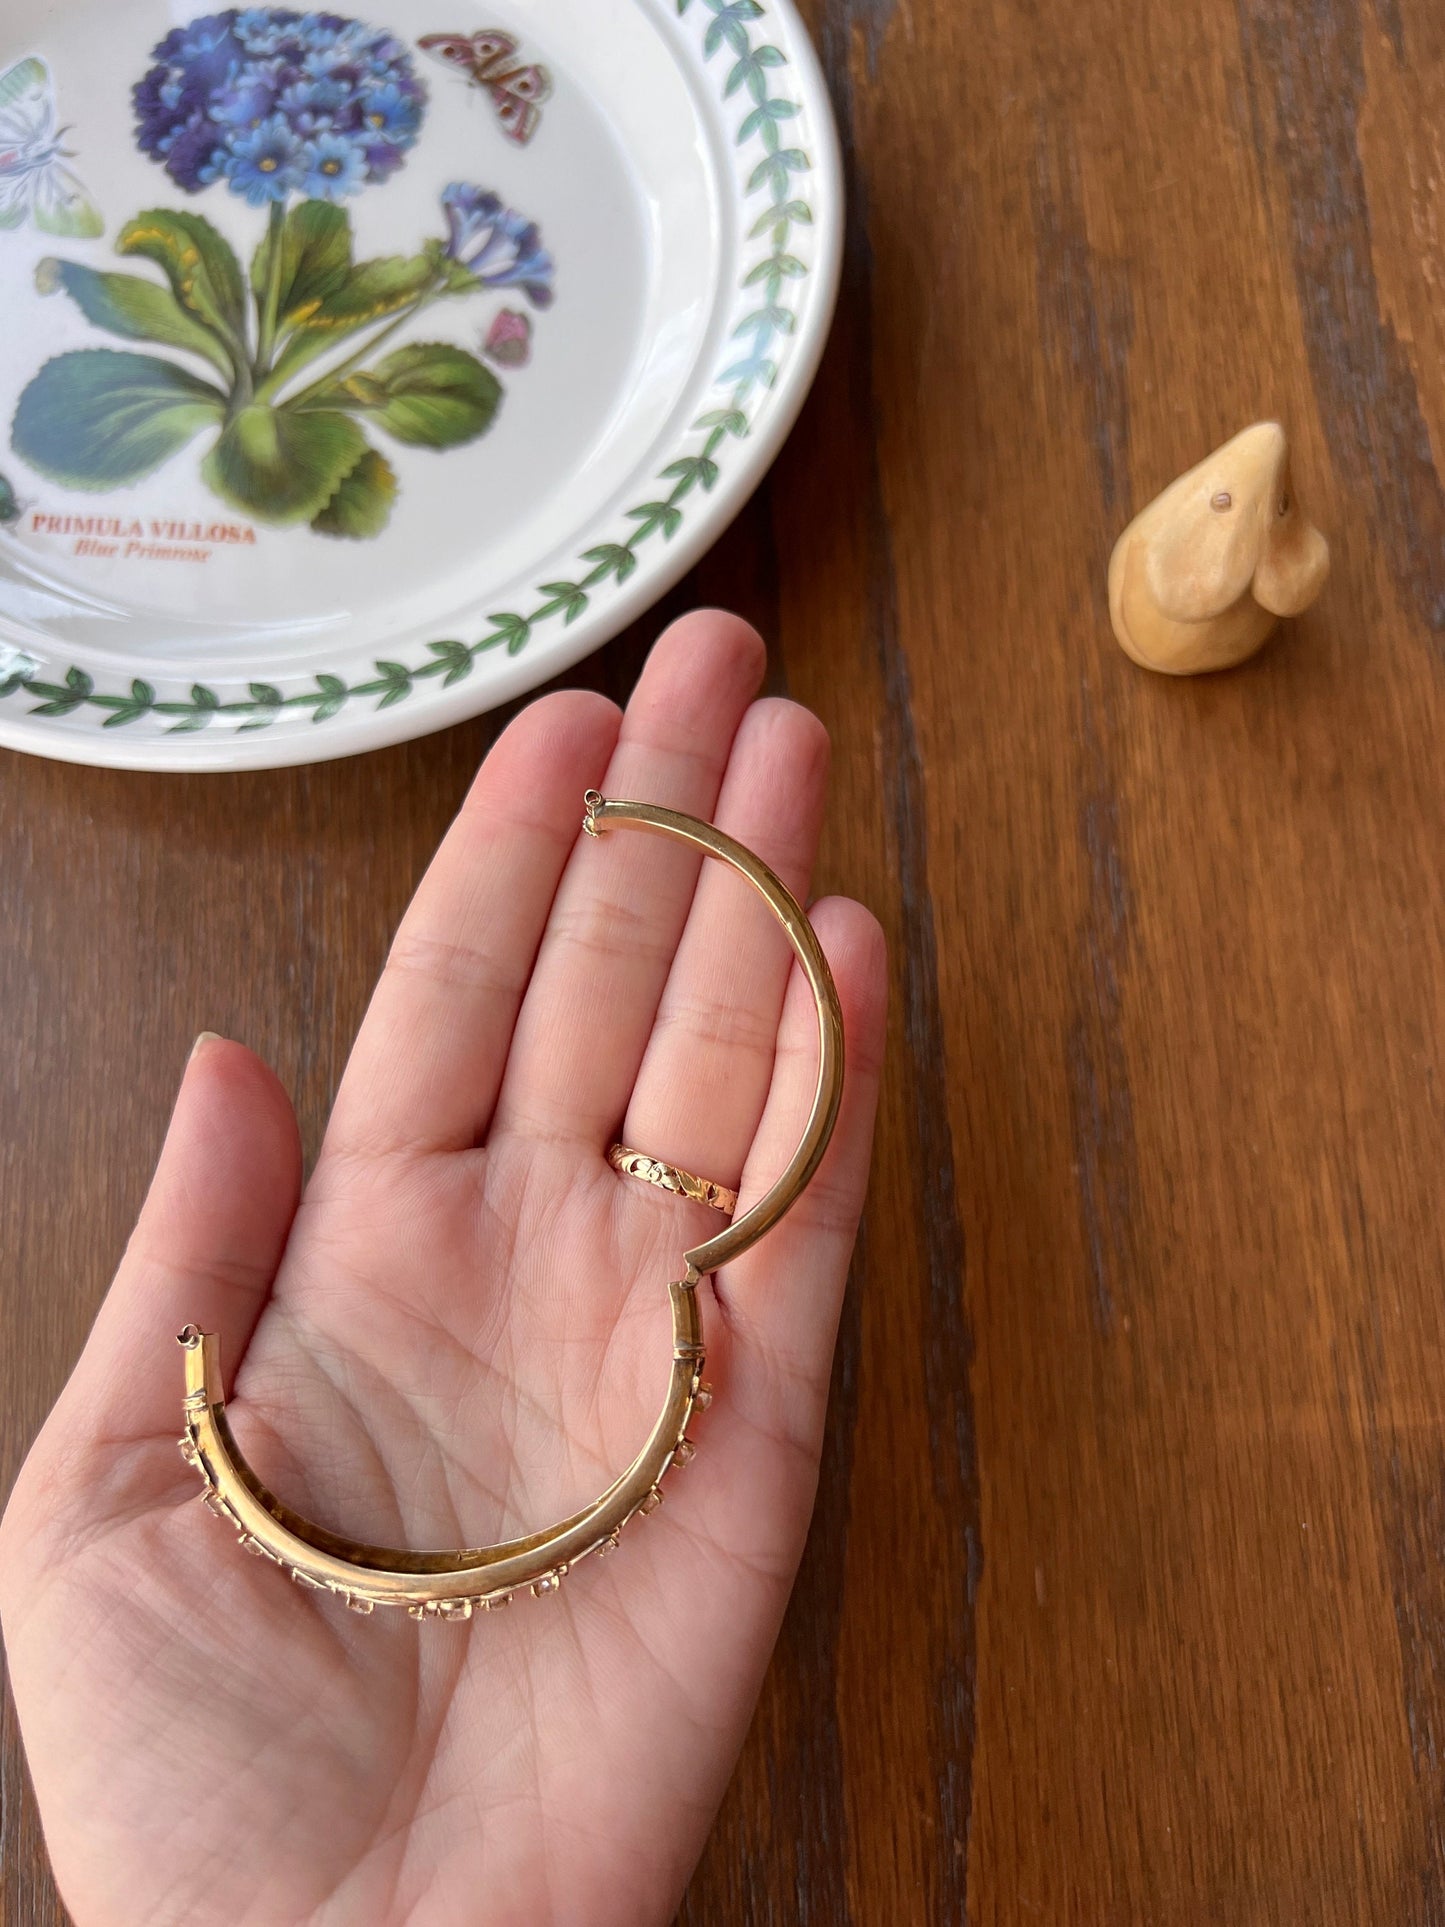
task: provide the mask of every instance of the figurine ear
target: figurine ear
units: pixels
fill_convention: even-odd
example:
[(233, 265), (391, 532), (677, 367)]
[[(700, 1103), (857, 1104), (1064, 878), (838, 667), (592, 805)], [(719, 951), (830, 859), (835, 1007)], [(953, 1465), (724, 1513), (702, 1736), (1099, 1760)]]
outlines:
[(1262, 534), (1257, 504), (1247, 493), (1222, 491), (1188, 477), (1189, 492), (1170, 502), (1171, 489), (1156, 505), (1157, 514), (1144, 547), (1145, 578), (1150, 597), (1165, 616), (1184, 623), (1206, 620), (1223, 613), (1248, 590), (1262, 554)]
[(1146, 512), (1145, 579), (1156, 605), (1167, 618), (1195, 623), (1221, 615), (1249, 589), (1264, 556), (1283, 489), (1287, 490), (1287, 440), (1280, 424), (1265, 420), (1242, 431), (1168, 488)]

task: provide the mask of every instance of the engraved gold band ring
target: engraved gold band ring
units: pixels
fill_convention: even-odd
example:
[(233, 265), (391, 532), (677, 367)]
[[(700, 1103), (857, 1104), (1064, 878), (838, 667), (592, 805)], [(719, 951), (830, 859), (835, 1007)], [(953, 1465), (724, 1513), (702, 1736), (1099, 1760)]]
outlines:
[(738, 1197), (736, 1191), (718, 1182), (706, 1179), (621, 1143), (613, 1143), (608, 1152), (608, 1161), (619, 1174), (635, 1177), (674, 1194), (708, 1205), (729, 1216), (736, 1212)]
[(704, 1276), (742, 1255), (770, 1231), (795, 1202), (818, 1168), (836, 1121), (843, 1083), (843, 1029), (836, 989), (818, 938), (801, 906), (773, 871), (746, 847), (699, 819), (649, 803), (610, 800), (587, 792), (583, 828), (591, 837), (625, 825), (672, 837), (732, 867), (760, 894), (782, 926), (810, 986), (817, 1008), (819, 1055), (815, 1093), (802, 1139), (768, 1191), (730, 1224), (683, 1254), (684, 1275), (670, 1283), (672, 1367), (664, 1406), (645, 1444), (622, 1474), (582, 1511), (525, 1537), (479, 1548), (408, 1550), (366, 1544), (308, 1521), (268, 1489), (246, 1462), (225, 1412), (218, 1336), (188, 1324), (179, 1335), (186, 1370), (181, 1454), (201, 1475), (207, 1507), (235, 1527), (242, 1549), (283, 1568), (300, 1587), (331, 1594), (359, 1613), (370, 1614), (377, 1605), (404, 1606), (412, 1617), (466, 1620), (476, 1611), (504, 1606), (518, 1590), (554, 1595), (578, 1559), (615, 1550), (626, 1523), (657, 1508), (663, 1474), (693, 1457), (688, 1422), (712, 1400), (701, 1378), (705, 1349), (696, 1287)]

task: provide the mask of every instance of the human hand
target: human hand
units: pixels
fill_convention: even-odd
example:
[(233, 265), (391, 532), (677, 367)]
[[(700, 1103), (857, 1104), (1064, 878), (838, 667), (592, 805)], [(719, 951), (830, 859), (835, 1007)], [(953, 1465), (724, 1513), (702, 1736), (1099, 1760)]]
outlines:
[(882, 933), (859, 904), (835, 898), (812, 909), (844, 1006), (848, 1074), (835, 1138), (813, 1185), (767, 1240), (699, 1289), (714, 1402), (660, 1512), (627, 1528), (611, 1561), (586, 1560), (555, 1595), (461, 1624), (353, 1614), (243, 1553), (201, 1506), (195, 1474), (177, 1455), (183, 1372), (173, 1336), (188, 1321), (222, 1333), (231, 1423), (259, 1475), (300, 1512), (359, 1538), (396, 1544), (478, 1545), (542, 1526), (590, 1501), (630, 1461), (653, 1423), (670, 1359), (667, 1288), (683, 1249), (720, 1228), (714, 1211), (613, 1173), (604, 1156), (614, 1137), (759, 1197), (794, 1149), (813, 1097), (817, 1018), (783, 935), (743, 881), (662, 837), (579, 838), (584, 789), (664, 803), (720, 823), (805, 895), (823, 813), (827, 736), (808, 711), (756, 695), (763, 646), (736, 618), (704, 612), (673, 626), (656, 647), (625, 713), (588, 692), (554, 694), (528, 707), (499, 738), (411, 904), (357, 1041), (305, 1195), (295, 1117), (277, 1079), (241, 1044), (203, 1038), (188, 1066), (151, 1192), (81, 1359), (22, 1470), (0, 1529), (0, 1601), (16, 1703), (58, 1885), (78, 1925), (327, 1922), (644, 1923), (670, 1920), (735, 1762), (791, 1587), (812, 1506), (837, 1318), (869, 1161), (886, 992)]

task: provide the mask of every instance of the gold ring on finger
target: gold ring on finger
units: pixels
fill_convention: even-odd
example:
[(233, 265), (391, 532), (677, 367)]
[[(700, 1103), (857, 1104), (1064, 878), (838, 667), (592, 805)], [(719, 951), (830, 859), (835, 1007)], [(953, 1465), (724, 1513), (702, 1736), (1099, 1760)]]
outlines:
[(738, 1198), (737, 1191), (716, 1181), (702, 1177), (619, 1142), (612, 1145), (607, 1154), (609, 1162), (616, 1171), (709, 1206), (730, 1217), (736, 1212)]

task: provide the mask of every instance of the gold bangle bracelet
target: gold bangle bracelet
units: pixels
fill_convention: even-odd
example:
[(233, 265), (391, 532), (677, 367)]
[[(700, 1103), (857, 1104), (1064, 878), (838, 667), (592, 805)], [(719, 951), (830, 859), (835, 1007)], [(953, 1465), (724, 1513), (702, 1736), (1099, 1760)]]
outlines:
[(185, 1366), (183, 1455), (202, 1475), (206, 1505), (236, 1528), (242, 1548), (285, 1569), (300, 1587), (331, 1593), (362, 1614), (379, 1605), (403, 1605), (414, 1618), (469, 1619), (474, 1611), (502, 1606), (520, 1589), (542, 1597), (556, 1592), (569, 1569), (588, 1553), (612, 1551), (629, 1519), (652, 1512), (661, 1501), (660, 1481), (673, 1464), (685, 1464), (695, 1450), (686, 1430), (694, 1412), (705, 1409), (712, 1396), (701, 1380), (704, 1344), (696, 1287), (704, 1275), (741, 1256), (778, 1223), (814, 1175), (834, 1128), (843, 1084), (843, 1029), (837, 994), (821, 945), (801, 906), (771, 869), (746, 847), (698, 819), (653, 804), (606, 799), (587, 792), (583, 829), (596, 837), (615, 825), (645, 829), (683, 841), (731, 866), (758, 891), (781, 924), (809, 983), (818, 1011), (819, 1065), (812, 1107), (802, 1138), (783, 1171), (760, 1200), (723, 1230), (684, 1253), (685, 1275), (668, 1286), (672, 1316), (672, 1370), (663, 1410), (634, 1462), (590, 1506), (542, 1531), (487, 1547), (415, 1552), (365, 1544), (327, 1530), (289, 1509), (252, 1471), (233, 1436), (225, 1410), (218, 1336), (189, 1325), (179, 1335)]

